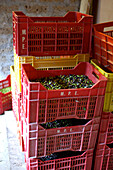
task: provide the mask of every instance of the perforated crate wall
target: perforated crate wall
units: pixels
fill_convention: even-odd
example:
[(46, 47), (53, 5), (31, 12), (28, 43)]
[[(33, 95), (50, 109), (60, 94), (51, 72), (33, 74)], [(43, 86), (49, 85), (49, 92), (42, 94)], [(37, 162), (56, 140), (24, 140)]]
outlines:
[(96, 59), (92, 59), (91, 62), (92, 65), (101, 73), (108, 79), (107, 82), (106, 90), (105, 95), (104, 102), (103, 111), (106, 112), (112, 112), (113, 110), (113, 94), (112, 96), (113, 90), (112, 86), (113, 82), (113, 73), (111, 73), (104, 68), (103, 68), (101, 64), (99, 64), (99, 63)]
[(113, 168), (113, 141), (112, 143), (107, 145), (105, 144), (102, 145), (101, 143), (98, 147), (98, 150), (96, 150), (95, 160), (94, 169), (99, 170), (112, 170)]
[[(11, 109), (12, 109), (12, 98), (11, 91), (6, 93), (5, 94), (1, 92), (0, 93), (0, 114), (5, 113), (3, 112)], [(7, 87), (11, 87), (11, 83), (10, 76), (9, 74), (6, 79), (0, 81), (0, 89), (6, 88)]]
[(27, 159), (26, 162), (27, 170), (32, 170), (33, 168), (37, 170), (47, 169), (48, 170), (53, 170), (51, 169), (60, 170), (64, 169), (67, 170), (80, 170), (78, 169), (87, 170), (91, 170), (92, 162), (93, 154), (93, 150), (89, 150), (91, 151), (86, 151), (82, 154), (77, 156), (67, 157), (68, 158), (63, 158), (52, 160), (44, 161), (44, 162), (39, 159)]
[(69, 12), (63, 17), (30, 17), (26, 16), (23, 12), (19, 11), (13, 11), (13, 45), (18, 55), (37, 56), (42, 55), (40, 56), (49, 55), (74, 55), (78, 53), (90, 53), (91, 51), (92, 26), (93, 24), (93, 16), (84, 14), (79, 12)]
[(102, 65), (110, 71), (113, 72), (113, 22), (106, 22), (104, 23), (94, 24), (94, 58), (96, 58), (101, 65)]
[[(43, 128), (42, 126), (35, 123), (33, 123), (27, 124), (26, 120), (23, 121), (23, 131), (24, 149), (25, 153), (27, 158), (32, 157), (36, 158), (39, 157), (49, 155), (55, 152), (59, 152), (68, 150), (75, 151), (85, 151), (88, 149), (94, 149), (95, 147), (98, 131), (99, 129), (100, 117), (99, 117), (92, 120), (82, 120), (82, 124), (79, 123), (78, 125), (72, 126), (63, 127), (48, 129)], [(78, 118), (76, 121), (79, 122)]]
[(21, 93), (18, 91), (16, 78), (14, 70), (14, 66), (12, 66), (10, 67), (11, 77), (11, 84), (12, 98), (12, 109), (15, 117), (17, 121), (21, 121)]
[[(23, 117), (27, 118), (28, 123), (39, 122), (39, 123), (44, 122), (53, 121), (57, 119), (75, 118), (84, 119), (92, 119), (92, 118), (100, 116), (103, 106), (105, 91), (107, 80), (104, 76), (95, 69), (90, 63), (86, 62), (80, 62), (74, 69), (66, 70), (38, 70), (34, 69), (31, 65), (27, 64), (23, 64), (22, 67), (22, 95), (23, 113)], [(69, 89), (52, 90), (48, 90), (38, 82), (29, 81), (42, 76), (47, 77), (45, 76), (50, 76), (61, 75), (75, 74), (82, 75), (84, 74), (88, 76), (94, 83), (94, 84), (91, 88)]]

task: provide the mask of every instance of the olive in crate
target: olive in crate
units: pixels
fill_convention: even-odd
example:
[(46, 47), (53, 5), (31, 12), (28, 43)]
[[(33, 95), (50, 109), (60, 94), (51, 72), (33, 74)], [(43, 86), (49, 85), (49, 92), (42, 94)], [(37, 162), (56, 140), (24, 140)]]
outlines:
[(57, 159), (69, 157), (81, 155), (85, 152), (82, 151), (64, 151), (62, 152), (58, 152), (48, 155), (44, 157), (38, 158), (43, 161), (44, 161)]
[(33, 81), (39, 82), (45, 87), (48, 89), (66, 89), (81, 88), (89, 88), (93, 86), (95, 84), (87, 77), (89, 76), (83, 75), (75, 75), (72, 74), (68, 75), (63, 75), (52, 77), (47, 77), (34, 80)]
[(49, 122), (41, 124), (41, 126), (42, 126), (46, 129), (56, 128), (61, 127), (73, 126), (86, 124), (89, 120), (88, 118), (88, 120), (80, 119), (79, 120), (77, 119), (71, 118), (73, 119), (62, 119), (56, 120), (52, 122)]

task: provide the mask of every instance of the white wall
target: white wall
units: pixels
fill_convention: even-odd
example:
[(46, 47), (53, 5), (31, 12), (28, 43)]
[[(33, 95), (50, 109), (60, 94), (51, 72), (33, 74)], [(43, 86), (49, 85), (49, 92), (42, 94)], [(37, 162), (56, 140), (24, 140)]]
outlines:
[(113, 21), (113, 0), (98, 0), (97, 16), (96, 23), (100, 23), (105, 22)]

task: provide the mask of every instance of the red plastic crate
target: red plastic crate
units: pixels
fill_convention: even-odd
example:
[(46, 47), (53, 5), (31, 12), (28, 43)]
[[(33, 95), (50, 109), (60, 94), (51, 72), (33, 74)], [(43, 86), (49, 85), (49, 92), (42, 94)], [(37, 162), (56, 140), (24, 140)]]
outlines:
[(105, 144), (102, 145), (101, 143), (98, 147), (98, 150), (96, 150), (95, 159), (94, 170), (112, 170), (113, 168), (113, 141), (112, 143), (107, 145)]
[(110, 116), (110, 112), (102, 112), (101, 117), (99, 131), (98, 135), (98, 139), (96, 148), (98, 149), (98, 145), (101, 144), (106, 144), (107, 137), (107, 133), (108, 129)]
[[(12, 94), (12, 109), (15, 117), (17, 121), (20, 121), (21, 119), (21, 93), (18, 93), (18, 91), (15, 91), (15, 95)], [(16, 86), (15, 86), (16, 88), (18, 87)]]
[(13, 108), (13, 112), (17, 121), (20, 121), (21, 119), (21, 93), (17, 93), (15, 97), (16, 97), (15, 99), (12, 95), (12, 102)]
[(109, 123), (107, 133), (107, 143), (109, 143), (113, 142), (113, 113), (110, 113)]
[(14, 66), (12, 66), (10, 67), (11, 77), (11, 83), (12, 99), (12, 107), (13, 113), (17, 122), (16, 121), (17, 125), (17, 134), (19, 141), (20, 147), (21, 145), (21, 149), (23, 152), (23, 138), (22, 134), (23, 136), (23, 131), (22, 131), (23, 129), (22, 124), (23, 126), (21, 118), (21, 93), (18, 91), (16, 78), (14, 70)]
[(11, 77), (11, 84), (12, 98), (12, 109), (15, 117), (17, 121), (21, 121), (21, 103), (22, 99), (21, 98), (21, 94), (18, 90), (16, 78), (14, 70), (14, 66), (12, 66), (10, 67)]
[(45, 161), (44, 162), (39, 159), (28, 159), (26, 160), (26, 164), (27, 170), (91, 170), (93, 154), (93, 150), (87, 150), (89, 151), (85, 151), (83, 154), (76, 156), (75, 156), (64, 158), (57, 159), (53, 160)]
[(30, 55), (34, 56), (55, 55), (74, 55), (78, 53), (90, 53), (91, 51), (92, 26), (93, 24), (93, 16), (80, 13), (81, 12), (69, 12), (63, 17), (30, 17), (26, 16), (23, 12), (19, 11), (14, 11), (12, 12), (13, 16), (13, 45), (16, 51), (16, 52), (19, 56), (24, 55), (30, 56)]
[[(98, 144), (103, 144), (104, 143), (108, 144), (112, 142), (113, 142), (113, 113), (107, 112), (102, 112), (102, 117), (101, 118), (99, 131), (98, 140)], [(97, 148), (98, 150), (98, 146), (97, 144)]]
[(17, 134), (20, 146), (22, 151), (24, 151), (23, 136), (23, 126), (22, 128), (23, 124), (21, 118), (21, 93), (17, 93), (17, 92), (16, 90), (17, 95), (16, 93), (16, 99), (12, 94), (12, 103), (13, 113), (15, 117), (17, 122), (16, 121), (17, 125)]
[[(112, 72), (113, 72), (113, 22), (106, 22), (104, 23), (94, 24), (94, 58), (96, 58), (101, 65), (102, 65)], [(108, 29), (107, 31), (105, 30)]]
[[(27, 158), (33, 157), (35, 158), (44, 156), (49, 155), (55, 152), (68, 151), (66, 150), (77, 151), (85, 151), (88, 149), (94, 149), (95, 147), (97, 137), (99, 126), (100, 121), (100, 117), (92, 120), (85, 120), (84, 119), (85, 123), (73, 126), (64, 127), (48, 129), (43, 128), (42, 126), (35, 123), (27, 124), (24, 120), (23, 125), (23, 130), (24, 150)], [(77, 121), (79, 121), (78, 118)]]
[[(1, 92), (0, 93), (0, 114), (3, 114), (5, 110), (6, 111), (12, 109), (12, 98), (11, 91), (6, 93), (5, 94)], [(0, 81), (0, 89), (7, 88), (5, 87), (10, 87), (11, 86), (10, 75), (8, 75), (6, 79)]]
[(109, 170), (113, 169), (113, 113), (107, 112), (103, 112), (102, 115), (100, 123), (100, 128), (98, 136), (98, 139), (95, 152), (94, 163), (94, 170), (96, 169), (97, 170)]
[(12, 107), (13, 113), (17, 121), (21, 121), (21, 93), (18, 92), (17, 85), (15, 81), (15, 85), (14, 83), (15, 87), (16, 88), (12, 90)]
[[(66, 70), (37, 70), (33, 68), (30, 64), (23, 64), (22, 67), (22, 95), (23, 113), (23, 117), (27, 118), (27, 122), (30, 123), (36, 122), (38, 123), (49, 122), (53, 121), (57, 119), (66, 119), (70, 118), (87, 119), (92, 119), (92, 118), (100, 116), (103, 106), (103, 102), (107, 80), (102, 74), (89, 63), (87, 62), (80, 62), (74, 69)], [(70, 74), (82, 75), (84, 74), (88, 76), (95, 84), (90, 88), (72, 89), (48, 90), (39, 82), (31, 82), (30, 79), (32, 79), (49, 76), (62, 75), (68, 75)]]

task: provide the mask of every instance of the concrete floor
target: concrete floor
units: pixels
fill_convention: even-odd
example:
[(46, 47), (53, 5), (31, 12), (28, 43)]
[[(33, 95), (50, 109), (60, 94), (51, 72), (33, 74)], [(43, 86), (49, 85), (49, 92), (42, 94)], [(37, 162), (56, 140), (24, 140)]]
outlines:
[(26, 170), (24, 159), (24, 155), (21, 151), (21, 147), (20, 147), (18, 138), (17, 133), (16, 119), (15, 118), (12, 111), (6, 111), (5, 114), (1, 115), (0, 116), (0, 170)]

